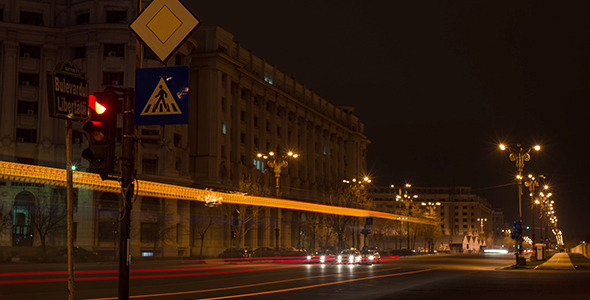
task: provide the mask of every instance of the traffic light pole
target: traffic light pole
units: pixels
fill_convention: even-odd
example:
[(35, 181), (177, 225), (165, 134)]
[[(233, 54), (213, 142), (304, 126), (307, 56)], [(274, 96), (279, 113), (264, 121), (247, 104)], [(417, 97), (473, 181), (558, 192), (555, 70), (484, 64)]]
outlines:
[(132, 208), (132, 199), (134, 192), (134, 186), (133, 181), (135, 169), (135, 158), (134, 154), (135, 150), (134, 119), (134, 89), (125, 89), (123, 108), (123, 128), (122, 151), (122, 165), (121, 169), (122, 173), (121, 182), (122, 191), (124, 196), (121, 209), (120, 226), (119, 261), (119, 288), (118, 299), (125, 300), (129, 299), (129, 272), (131, 259), (130, 252), (130, 216)]
[(67, 254), (68, 282), (67, 286), (68, 290), (68, 300), (74, 300), (74, 260), (73, 253), (74, 249), (73, 234), (73, 178), (72, 161), (73, 157), (72, 144), (73, 139), (72, 124), (72, 120), (66, 118), (66, 167), (67, 181), (66, 185), (67, 193), (66, 199), (67, 213)]

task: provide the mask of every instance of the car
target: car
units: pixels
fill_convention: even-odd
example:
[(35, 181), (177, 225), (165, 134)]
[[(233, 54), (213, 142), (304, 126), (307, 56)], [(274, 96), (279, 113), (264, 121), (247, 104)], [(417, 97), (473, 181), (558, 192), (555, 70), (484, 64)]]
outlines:
[(336, 255), (330, 250), (317, 250), (307, 256), (307, 263), (322, 263), (320, 264), (329, 263), (335, 263), (336, 261)]
[(224, 259), (224, 261), (245, 261), (251, 258), (251, 253), (249, 250), (242, 248), (227, 248), (220, 254), (220, 258)]
[(265, 258), (274, 258), (278, 256), (279, 256), (279, 251), (276, 250), (276, 249), (268, 247), (262, 247), (255, 249), (252, 253), (252, 257)]
[(346, 264), (350, 264), (361, 263), (362, 259), (362, 256), (359, 250), (352, 248), (350, 249), (346, 249), (341, 251), (340, 255), (338, 255), (337, 260), (338, 263)]
[[(100, 255), (95, 251), (91, 251), (80, 247), (74, 247), (73, 250), (74, 259), (79, 262), (84, 261), (88, 262), (89, 261), (100, 261), (101, 259)], [(60, 256), (67, 258), (67, 248), (59, 251)]]
[(372, 263), (381, 263), (381, 257), (380, 253), (376, 250), (368, 250), (367, 253), (367, 259)]

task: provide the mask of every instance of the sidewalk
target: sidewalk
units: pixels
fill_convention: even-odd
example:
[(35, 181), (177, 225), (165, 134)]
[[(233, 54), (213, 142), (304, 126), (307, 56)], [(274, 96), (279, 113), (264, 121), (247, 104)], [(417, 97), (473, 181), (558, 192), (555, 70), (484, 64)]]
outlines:
[(535, 268), (535, 269), (546, 270), (575, 270), (575, 268), (571, 261), (570, 256), (566, 253), (555, 253), (548, 261), (536, 267)]

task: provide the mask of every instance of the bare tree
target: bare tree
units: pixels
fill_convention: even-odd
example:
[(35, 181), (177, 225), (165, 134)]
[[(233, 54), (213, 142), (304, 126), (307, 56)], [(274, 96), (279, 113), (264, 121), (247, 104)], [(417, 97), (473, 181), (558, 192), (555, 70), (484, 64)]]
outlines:
[[(328, 194), (326, 198), (326, 204), (331, 205), (344, 207), (361, 208), (366, 209), (372, 207), (372, 202), (369, 196), (366, 187), (362, 184), (354, 183), (352, 184), (346, 184), (339, 189)], [(343, 249), (345, 246), (345, 238), (348, 228), (353, 238), (353, 245), (356, 241), (357, 246), (360, 242), (360, 234), (358, 228), (361, 222), (358, 218), (348, 216), (334, 215), (326, 215), (326, 223), (333, 231), (336, 235), (337, 239), (337, 245), (339, 249)]]
[(200, 244), (199, 258), (203, 258), (203, 249), (205, 237), (213, 222), (214, 217), (211, 215), (207, 216), (209, 217), (201, 216), (195, 216), (196, 221), (192, 224), (194, 224), (195, 232), (199, 236)]
[(6, 207), (5, 202), (0, 203), (0, 236), (2, 236), (5, 232), (9, 232), (12, 226), (12, 215), (11, 211), (7, 208)]
[(58, 228), (65, 225), (66, 215), (66, 208), (65, 203), (57, 190), (54, 190), (51, 197), (39, 197), (32, 207), (31, 215), (33, 227), (38, 234), (41, 244), (43, 255), (43, 260), (47, 260), (47, 238), (50, 234), (55, 232)]

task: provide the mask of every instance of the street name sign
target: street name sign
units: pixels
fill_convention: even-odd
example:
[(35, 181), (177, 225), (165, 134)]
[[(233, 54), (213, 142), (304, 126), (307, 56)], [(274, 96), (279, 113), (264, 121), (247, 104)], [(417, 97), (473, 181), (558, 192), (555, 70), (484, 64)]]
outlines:
[(135, 96), (135, 125), (154, 125), (177, 124), (188, 124), (188, 114), (189, 70), (188, 66), (180, 66), (178, 67), (150, 68), (136, 69)]
[(154, 0), (143, 10), (129, 26), (130, 28), (137, 36), (158, 58), (163, 63), (174, 53), (198, 26), (200, 23), (199, 19), (179, 0)]
[(88, 88), (87, 79), (82, 76), (77, 66), (70, 62), (63, 62), (56, 65), (54, 73), (48, 72), (47, 77), (47, 86), (49, 113), (51, 117), (81, 121), (88, 118)]

